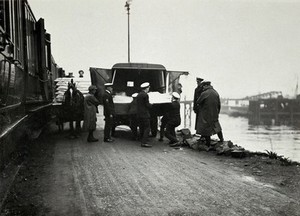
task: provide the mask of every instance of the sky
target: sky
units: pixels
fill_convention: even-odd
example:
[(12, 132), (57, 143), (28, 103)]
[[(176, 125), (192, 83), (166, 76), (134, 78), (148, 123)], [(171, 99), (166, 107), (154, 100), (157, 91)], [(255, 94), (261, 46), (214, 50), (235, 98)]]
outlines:
[[(189, 71), (188, 77), (182, 77), (183, 91), (188, 98), (192, 98), (196, 84), (195, 77), (200, 77), (210, 81), (222, 98), (241, 98), (271, 91), (282, 91), (284, 96), (294, 96), (297, 83), (300, 77), (300, 0), (184, 0), (131, 0), (130, 5), (130, 62), (156, 63), (164, 65), (167, 70)], [(67, 72), (73, 72), (76, 76), (79, 70), (84, 70), (85, 76), (89, 76), (89, 67), (110, 68), (116, 63), (128, 62), (128, 17), (125, 5), (126, 0), (28, 0), (36, 19), (43, 18), (47, 32), (51, 34), (52, 54), (57, 64)]]

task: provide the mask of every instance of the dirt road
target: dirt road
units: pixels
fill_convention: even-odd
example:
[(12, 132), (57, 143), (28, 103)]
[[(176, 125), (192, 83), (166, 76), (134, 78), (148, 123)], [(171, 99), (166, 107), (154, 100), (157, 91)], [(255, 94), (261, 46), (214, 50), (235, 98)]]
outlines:
[(198, 152), (188, 148), (174, 149), (163, 143), (152, 140), (153, 148), (141, 148), (139, 142), (130, 140), (130, 131), (117, 129), (117, 137), (113, 143), (102, 143), (103, 130), (98, 130), (96, 134), (101, 140), (96, 143), (86, 143), (86, 133), (77, 139), (66, 139), (66, 132), (49, 131), (32, 144), (36, 149), (30, 156), (29, 160), (22, 166), (9, 195), (1, 211), (2, 215), (232, 215), (300, 215), (299, 201), (280, 192), (277, 185), (266, 184), (258, 181), (252, 176), (246, 175), (242, 169), (205, 152)]

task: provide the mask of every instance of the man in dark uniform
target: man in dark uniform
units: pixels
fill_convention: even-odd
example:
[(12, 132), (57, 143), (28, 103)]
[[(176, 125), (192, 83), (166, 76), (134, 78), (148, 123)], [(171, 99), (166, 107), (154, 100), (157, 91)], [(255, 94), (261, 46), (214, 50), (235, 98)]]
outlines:
[(141, 85), (141, 91), (138, 95), (136, 99), (137, 101), (137, 115), (139, 123), (139, 126), (141, 138), (141, 146), (144, 147), (153, 147), (149, 144), (148, 143), (148, 138), (150, 130), (150, 111), (151, 105), (149, 102), (149, 97), (147, 93), (148, 93), (150, 88), (150, 84), (147, 82), (142, 84)]
[(195, 131), (197, 128), (197, 124), (199, 109), (199, 104), (198, 106), (197, 101), (201, 94), (203, 90), (202, 84), (200, 83), (204, 80), (203, 79), (198, 77), (196, 78), (197, 84), (197, 86), (194, 92), (193, 109), (196, 115), (195, 127)]
[[(165, 131), (166, 127), (169, 117), (168, 118), (169, 108), (171, 107), (167, 106), (167, 110), (164, 110), (164, 113), (162, 118), (161, 119), (160, 132), (160, 136), (159, 141), (163, 141), (163, 137), (165, 136)], [(180, 96), (182, 92), (182, 84), (180, 83), (179, 82), (176, 86), (175, 91), (173, 92), (177, 92), (179, 95)]]
[(111, 83), (107, 83), (103, 86), (105, 86), (105, 91), (103, 97), (104, 116), (105, 123), (104, 132), (104, 142), (113, 142), (113, 140), (111, 138), (111, 133), (114, 122), (113, 121), (115, 113), (115, 110), (112, 96), (113, 86), (112, 88), (113, 84)]
[(197, 133), (201, 135), (201, 137), (205, 138), (206, 144), (206, 145), (210, 146), (210, 136), (217, 134), (221, 142), (223, 142), (223, 135), (221, 126), (219, 122), (219, 115), (221, 107), (220, 99), (219, 95), (215, 89), (211, 86), (211, 82), (207, 81), (203, 81), (203, 91), (197, 101), (197, 104), (199, 104), (199, 110), (197, 129), (196, 127)]
[(179, 102), (180, 96), (177, 92), (173, 92), (172, 95), (172, 102), (168, 115), (168, 121), (166, 125), (166, 130), (165, 135), (170, 141), (169, 143), (171, 147), (174, 147), (180, 144), (177, 138), (176, 137), (175, 128), (179, 126), (181, 122), (180, 111), (180, 104)]

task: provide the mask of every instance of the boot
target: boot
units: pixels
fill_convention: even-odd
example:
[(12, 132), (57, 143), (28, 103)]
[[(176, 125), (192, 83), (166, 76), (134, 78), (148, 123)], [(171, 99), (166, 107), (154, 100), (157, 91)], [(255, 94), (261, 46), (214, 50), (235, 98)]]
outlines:
[(209, 147), (211, 142), (210, 137), (211, 136), (203, 136), (205, 137), (206, 145), (207, 146)]
[(90, 131), (87, 139), (88, 142), (96, 142), (99, 140), (95, 138), (94, 139), (93, 132), (93, 131)]
[(217, 133), (218, 139), (219, 137), (220, 142), (223, 142), (224, 140), (222, 131), (221, 131)]

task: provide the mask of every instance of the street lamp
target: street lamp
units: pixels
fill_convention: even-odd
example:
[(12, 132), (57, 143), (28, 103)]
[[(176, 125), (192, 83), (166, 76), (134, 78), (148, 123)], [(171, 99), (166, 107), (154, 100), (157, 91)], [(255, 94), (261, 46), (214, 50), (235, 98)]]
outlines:
[(130, 12), (130, 4), (131, 0), (127, 0), (125, 4), (126, 10), (127, 10), (128, 20), (128, 63), (130, 63), (130, 22), (129, 18)]

